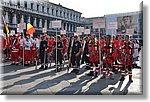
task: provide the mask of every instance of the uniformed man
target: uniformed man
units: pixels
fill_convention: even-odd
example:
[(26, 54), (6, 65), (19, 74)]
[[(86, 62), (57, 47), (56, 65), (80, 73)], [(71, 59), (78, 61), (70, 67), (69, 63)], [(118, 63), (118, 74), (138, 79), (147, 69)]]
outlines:
[(4, 62), (6, 58), (6, 38), (4, 36), (0, 34), (0, 52), (2, 55), (2, 59), (0, 61)]
[[(103, 71), (103, 77), (102, 75), (101, 79), (106, 78), (106, 74), (108, 74), (109, 75), (110, 79), (114, 80), (113, 75), (112, 62), (113, 64), (112, 53), (112, 48), (111, 37), (112, 36), (108, 35), (106, 37), (106, 43), (104, 49), (104, 55), (103, 62), (104, 66)], [(108, 69), (108, 73), (107, 72)]]
[(71, 36), (69, 40), (69, 43), (67, 51), (68, 61), (68, 67), (71, 67), (71, 53), (70, 55), (71, 48), (73, 45), (73, 37)]
[(41, 66), (40, 69), (47, 69), (48, 67), (47, 63), (48, 63), (47, 57), (48, 43), (45, 39), (45, 35), (44, 37), (42, 34), (41, 39), (39, 51), (39, 54), (41, 62)]
[[(90, 63), (89, 58), (88, 54), (89, 56), (89, 46), (88, 48), (89, 41), (88, 37), (85, 37), (84, 40), (82, 48), (82, 55), (83, 53), (82, 58), (81, 64), (84, 64), (85, 61), (86, 65), (88, 63)], [(87, 69), (89, 68), (88, 66)]]
[(73, 67), (75, 67), (72, 71), (72, 72), (77, 73), (79, 72), (80, 64), (81, 54), (82, 50), (81, 43), (78, 39), (78, 35), (75, 35), (74, 38), (73, 46), (71, 48), (71, 53), (70, 51), (71, 57), (71, 62)]
[(31, 63), (31, 48), (32, 44), (30, 40), (30, 36), (28, 35), (27, 34), (26, 39), (24, 42), (24, 56), (25, 66), (29, 66)]
[(10, 65), (16, 65), (14, 64), (18, 65), (19, 63), (19, 45), (20, 47), (17, 36), (15, 33), (14, 38), (11, 45), (11, 56), (12, 64)]
[(126, 72), (126, 67), (128, 69), (129, 81), (132, 82), (133, 82), (132, 77), (132, 67), (133, 59), (134, 45), (130, 40), (129, 42), (129, 35), (126, 35), (125, 37), (125, 41), (123, 46), (122, 49), (123, 54), (122, 52), (123, 55), (122, 58), (122, 63), (123, 65), (121, 74), (122, 76), (120, 80), (120, 81), (124, 81)]
[(63, 56), (62, 52), (63, 46), (61, 39), (61, 37), (59, 36), (57, 36), (57, 47), (56, 45), (57, 53), (57, 62), (56, 62), (58, 66), (58, 61), (59, 63), (60, 68), (59, 69), (57, 66), (56, 71), (58, 71), (62, 70), (62, 64)]
[(86, 74), (90, 76), (95, 76), (96, 77), (99, 71), (98, 65), (99, 57), (99, 44), (96, 39), (95, 36), (92, 35), (88, 45), (89, 51), (88, 49), (89, 55), (89, 59), (91, 63), (90, 73)]

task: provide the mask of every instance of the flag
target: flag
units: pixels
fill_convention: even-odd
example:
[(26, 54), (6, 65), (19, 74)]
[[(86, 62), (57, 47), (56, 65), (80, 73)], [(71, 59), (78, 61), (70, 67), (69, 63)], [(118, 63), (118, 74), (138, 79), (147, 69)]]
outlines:
[(8, 41), (6, 41), (9, 48), (10, 46), (9, 34), (9, 30), (8, 27), (4, 18), (4, 16), (2, 16), (4, 25), (4, 27), (3, 31), (6, 35), (6, 40)]
[(35, 29), (31, 24), (27, 22), (27, 25), (26, 34), (33, 34), (35, 31)]

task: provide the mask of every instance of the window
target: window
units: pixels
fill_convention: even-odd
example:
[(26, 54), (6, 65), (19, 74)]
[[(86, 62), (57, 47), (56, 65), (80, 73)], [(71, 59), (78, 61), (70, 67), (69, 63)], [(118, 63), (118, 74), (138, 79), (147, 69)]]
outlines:
[(39, 11), (39, 5), (37, 5), (37, 11)]
[(67, 18), (69, 18), (69, 13), (67, 13)]
[(47, 8), (47, 12), (49, 15), (49, 8)]
[(52, 15), (54, 15), (54, 9), (52, 9)]
[(20, 6), (20, 2), (21, 1), (17, 0), (17, 6)]
[(31, 3), (31, 9), (33, 9), (33, 3)]
[(66, 17), (66, 13), (64, 11), (64, 19)]
[(27, 8), (27, 1), (24, 1), (24, 7)]
[(58, 10), (56, 10), (56, 16), (58, 16)]
[(60, 17), (62, 17), (62, 12), (60, 10)]
[(44, 14), (44, 6), (42, 6), (42, 11)]
[(72, 19), (72, 14), (70, 14), (70, 18)]

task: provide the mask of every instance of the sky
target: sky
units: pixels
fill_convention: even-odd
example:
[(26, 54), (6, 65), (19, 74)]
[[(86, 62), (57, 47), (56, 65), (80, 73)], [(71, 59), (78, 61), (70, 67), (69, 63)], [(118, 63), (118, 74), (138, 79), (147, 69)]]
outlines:
[(103, 16), (109, 14), (121, 13), (130, 12), (139, 11), (139, 4), (143, 1), (141, 0), (48, 0), (53, 3), (58, 4), (60, 3), (61, 5), (71, 9), (73, 9), (82, 13), (82, 17), (86, 17), (87, 18), (92, 17), (96, 17)]

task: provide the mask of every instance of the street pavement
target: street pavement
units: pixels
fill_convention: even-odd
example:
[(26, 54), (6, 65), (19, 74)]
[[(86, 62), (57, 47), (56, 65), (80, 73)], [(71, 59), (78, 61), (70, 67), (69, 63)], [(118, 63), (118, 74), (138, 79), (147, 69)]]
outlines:
[[(52, 94), (59, 95), (140, 95), (143, 93), (142, 86), (142, 68), (134, 68), (133, 71), (133, 83), (129, 82), (128, 79), (128, 74), (123, 82), (118, 81), (120, 80), (121, 74), (119, 73), (114, 75), (115, 80), (111, 80), (107, 77), (106, 79), (100, 79), (101, 75), (95, 78), (86, 75), (89, 71), (90, 70), (85, 70), (85, 66), (81, 64), (80, 73), (78, 74), (70, 73), (72, 69), (71, 68), (69, 72), (68, 73), (65, 67), (62, 71), (58, 72), (55, 71), (55, 67), (53, 65), (47, 70), (43, 70), (35, 69), (35, 66), (26, 67), (20, 66), (22, 65), (16, 66), (14, 66), (10, 65), (10, 62), (8, 62), (0, 65), (2, 70), (0, 74), (1, 80), (0, 79), (1, 86), (0, 90), (1, 94), (5, 94), (9, 95), (13, 94), (34, 95), (54, 95)], [(140, 53), (140, 61), (138, 61), (138, 65), (141, 66), (142, 59)]]

